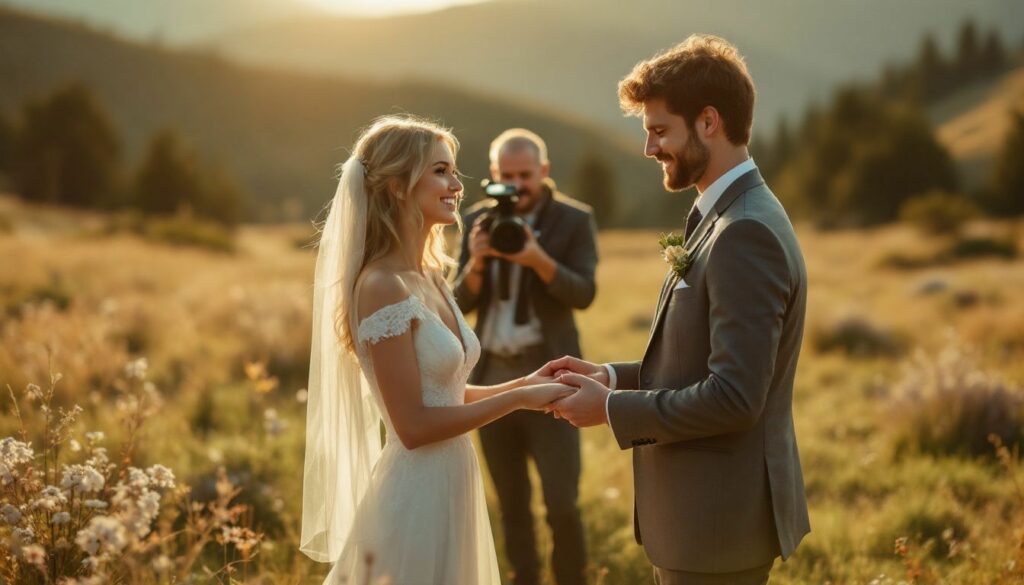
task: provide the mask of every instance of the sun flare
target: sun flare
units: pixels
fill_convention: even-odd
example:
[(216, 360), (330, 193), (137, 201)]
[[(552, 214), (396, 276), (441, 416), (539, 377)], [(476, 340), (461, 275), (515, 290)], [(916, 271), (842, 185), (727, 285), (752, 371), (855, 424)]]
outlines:
[(477, 3), (482, 0), (306, 0), (315, 5), (340, 14), (346, 14), (366, 16), (381, 16), (405, 13), (428, 12), (456, 5)]

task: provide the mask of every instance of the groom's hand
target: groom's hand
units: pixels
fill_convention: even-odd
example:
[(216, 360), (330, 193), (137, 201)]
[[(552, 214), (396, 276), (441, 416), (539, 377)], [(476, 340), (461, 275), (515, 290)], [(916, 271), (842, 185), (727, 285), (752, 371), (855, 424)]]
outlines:
[(574, 373), (569, 373), (559, 376), (558, 382), (579, 389), (574, 394), (556, 401), (551, 404), (556, 417), (565, 419), (577, 427), (587, 427), (607, 423), (606, 402), (611, 391), (606, 386), (587, 376)]
[(567, 373), (571, 373), (580, 374), (588, 377), (607, 387), (609, 382), (607, 369), (602, 365), (593, 363), (571, 356), (565, 356), (549, 362), (534, 374), (544, 377), (555, 377)]

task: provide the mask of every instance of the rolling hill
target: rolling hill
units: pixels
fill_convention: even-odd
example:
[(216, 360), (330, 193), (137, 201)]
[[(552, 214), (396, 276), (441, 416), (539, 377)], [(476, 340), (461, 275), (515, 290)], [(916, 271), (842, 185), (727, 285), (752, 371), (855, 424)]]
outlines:
[(992, 163), (999, 152), (1010, 124), (1009, 111), (1024, 110), (1024, 67), (1019, 67), (998, 78), (964, 89), (934, 105), (929, 109), (929, 114), (936, 127), (937, 138), (950, 152), (959, 167), (961, 181), (967, 189), (973, 189), (984, 185), (990, 175)]
[(1024, 4), (1016, 0), (922, 0), (835, 2), (788, 0), (766, 4), (744, 0), (638, 0), (627, 4), (614, 0), (496, 0), (428, 13), (378, 18), (324, 16), (289, 18), (211, 38), (209, 42), (225, 54), (254, 63), (275, 63), (322, 73), (356, 74), (382, 79), (428, 79), (539, 102), (581, 116), (629, 136), (636, 127), (619, 113), (614, 88), (635, 63), (697, 31), (720, 34), (735, 42), (745, 55), (759, 91), (756, 115), (763, 129), (773, 129), (779, 113), (799, 117), (810, 100), (824, 99), (837, 83), (876, 76), (885, 64), (913, 58), (924, 33), (932, 31), (948, 50), (963, 18), (974, 17), (983, 31), (995, 26), (1011, 44), (1019, 43)]
[(347, 156), (344, 149), (351, 144), (359, 128), (379, 114), (411, 112), (437, 119), (454, 128), (462, 143), (460, 165), (471, 178), (469, 196), (476, 196), (473, 182), (486, 175), (488, 142), (504, 128), (525, 125), (548, 139), (555, 177), (572, 194), (570, 181), (577, 161), (587, 152), (596, 152), (608, 161), (616, 175), (625, 219), (633, 224), (665, 224), (651, 206), (664, 199), (656, 166), (641, 157), (642, 144), (624, 144), (598, 129), (539, 108), (529, 108), (506, 99), (461, 90), (435, 80), (396, 82), (369, 82), (354, 78), (330, 77), (238, 65), (208, 53), (173, 50), (121, 39), (77, 24), (0, 7), (0, 111), (12, 114), (26, 99), (47, 94), (56, 87), (75, 80), (87, 81), (111, 115), (124, 141), (129, 160), (136, 160), (150, 137), (164, 126), (179, 130), (205, 157), (227, 166), (253, 196), (258, 219), (282, 218), (282, 209), (300, 207), (299, 215), (308, 216), (325, 202), (333, 192), (335, 166)]

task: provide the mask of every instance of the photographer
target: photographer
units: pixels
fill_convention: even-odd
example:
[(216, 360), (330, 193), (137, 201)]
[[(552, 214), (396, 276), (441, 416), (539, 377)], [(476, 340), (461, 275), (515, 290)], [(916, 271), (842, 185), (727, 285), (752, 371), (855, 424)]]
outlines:
[[(489, 198), (471, 207), (463, 220), (471, 228), (463, 239), (454, 295), (464, 313), (477, 310), (476, 330), (484, 352), (469, 381), (480, 385), (516, 378), (535, 371), (550, 360), (565, 355), (580, 356), (580, 347), (572, 310), (588, 308), (595, 296), (595, 271), (597, 260), (595, 226), (590, 208), (558, 192), (548, 176), (550, 167), (544, 140), (526, 129), (509, 129), (492, 141), (490, 153), (492, 179), (513, 187), (519, 200), (512, 202), (507, 195)], [(539, 473), (554, 544), (552, 567), (558, 585), (583, 584), (586, 561), (583, 528), (576, 500), (581, 467), (579, 431), (568, 423), (535, 411), (518, 411), (479, 430), (485, 458), (499, 497), (506, 552), (515, 572), (515, 585), (539, 584), (540, 572), (530, 500), (532, 490), (528, 474), (528, 457), (532, 457)], [(510, 225), (518, 224), (522, 237), (509, 238)], [(506, 204), (496, 201), (506, 196)]]

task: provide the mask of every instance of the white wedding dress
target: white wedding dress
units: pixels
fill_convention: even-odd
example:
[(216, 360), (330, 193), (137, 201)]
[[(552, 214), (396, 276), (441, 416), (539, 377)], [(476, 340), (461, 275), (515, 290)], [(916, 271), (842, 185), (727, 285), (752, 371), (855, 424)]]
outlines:
[(449, 291), (443, 291), (457, 320), (462, 342), (416, 295), (380, 309), (359, 323), (356, 354), (384, 420), (388, 441), (372, 471), (368, 490), (356, 510), (354, 522), (343, 549), (324, 584), (356, 585), (386, 583), (393, 585), (477, 585), (500, 584), (500, 580), (481, 474), (473, 445), (468, 434), (409, 450), (399, 441), (382, 402), (369, 355), (369, 345), (406, 332), (414, 324), (413, 337), (420, 373), (423, 401), (426, 406), (449, 406), (463, 404), (467, 379), (480, 356), (480, 343), (464, 319)]

